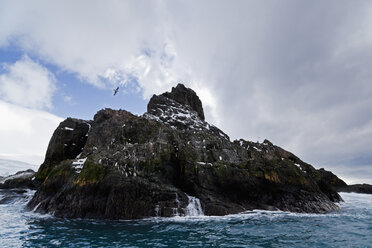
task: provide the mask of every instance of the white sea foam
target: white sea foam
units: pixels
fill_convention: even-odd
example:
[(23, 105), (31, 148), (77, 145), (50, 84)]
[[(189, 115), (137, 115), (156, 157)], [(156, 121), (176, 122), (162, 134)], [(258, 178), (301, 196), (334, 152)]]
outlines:
[[(198, 222), (221, 221), (246, 220), (265, 219), (272, 221), (278, 219), (297, 218), (342, 218), (344, 217), (356, 219), (361, 219), (370, 218), (370, 214), (372, 213), (372, 195), (353, 193), (339, 193), (344, 200), (345, 201), (338, 204), (340, 206), (340, 210), (324, 214), (308, 213), (298, 213), (276, 210), (277, 211), (261, 210), (257, 209), (243, 212), (241, 213), (222, 216), (191, 215), (186, 214), (186, 216), (162, 217), (150, 218), (146, 220), (170, 222), (185, 222), (192, 221)], [(196, 202), (194, 202), (190, 208), (194, 209)]]
[(188, 216), (203, 216), (204, 214), (203, 210), (202, 209), (200, 201), (198, 198), (191, 196), (190, 196), (186, 194), (186, 195), (188, 198), (189, 202), (185, 210), (185, 215)]

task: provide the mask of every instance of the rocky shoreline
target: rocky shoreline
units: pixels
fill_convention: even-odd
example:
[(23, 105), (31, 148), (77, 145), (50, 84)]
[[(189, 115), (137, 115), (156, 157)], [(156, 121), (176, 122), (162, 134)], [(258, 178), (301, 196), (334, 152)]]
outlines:
[(34, 189), (38, 188), (38, 185), (36, 185), (35, 176), (36, 172), (31, 169), (29, 169), (24, 171), (20, 171), (12, 175), (5, 177), (0, 177), (0, 189), (12, 189), (21, 188), (30, 189)]
[(140, 117), (123, 110), (104, 109), (98, 112), (91, 121), (69, 118), (61, 122), (51, 138), (44, 162), (36, 173), (28, 179), (37, 190), (28, 207), (39, 212), (50, 213), (58, 217), (75, 218), (120, 219), (134, 219), (158, 216), (191, 215), (189, 214), (221, 215), (232, 214), (254, 209), (280, 210), (296, 212), (325, 213), (339, 209), (336, 203), (342, 200), (337, 192), (349, 187), (355, 189), (359, 188), (349, 186), (332, 173), (323, 169), (318, 170), (292, 154), (266, 140), (262, 143), (246, 141), (242, 139), (233, 141), (221, 130), (205, 121), (202, 103), (194, 91), (182, 85), (178, 85), (170, 91), (158, 96), (154, 95), (149, 102), (147, 112)]

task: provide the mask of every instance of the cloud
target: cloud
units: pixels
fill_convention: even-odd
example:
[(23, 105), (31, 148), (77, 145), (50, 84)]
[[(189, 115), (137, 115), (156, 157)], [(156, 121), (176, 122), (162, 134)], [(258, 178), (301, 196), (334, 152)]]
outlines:
[(52, 96), (55, 89), (55, 78), (46, 68), (30, 59), (27, 55), (13, 64), (3, 64), (4, 73), (0, 74), (0, 98), (8, 102), (16, 104), (21, 106), (40, 109), (52, 107)]
[[(56, 89), (56, 80), (52, 73), (48, 71), (45, 67), (29, 58), (26, 54), (19, 60), (12, 64), (6, 63), (2, 65), (2, 70), (0, 76), (0, 116), (2, 116), (0, 124), (0, 135), (1, 139), (0, 146), (0, 159), (20, 160), (32, 164), (29, 168), (36, 169), (43, 161), (47, 146), (54, 130), (62, 119), (43, 110), (52, 108), (52, 100), (53, 94)], [(2, 173), (9, 172), (13, 172), (19, 168), (13, 165), (13, 163), (7, 162), (10, 168), (2, 168)]]
[(0, 114), (1, 118), (0, 127), (0, 135), (1, 139), (0, 146), (0, 158), (23, 161), (35, 165), (39, 165), (43, 162), (49, 141), (55, 129), (62, 120), (63, 119), (59, 117), (40, 110), (34, 110), (18, 106), (1, 101), (0, 102)]
[(64, 102), (69, 103), (71, 104), (72, 102), (72, 97), (70, 96), (64, 96), (63, 98)]
[(253, 140), (267, 138), (279, 145), (292, 151), (315, 166), (342, 171), (345, 164), (352, 168), (371, 168), (372, 162), (369, 149), (372, 145), (371, 79), (372, 55), (372, 3), (367, 1), (352, 2), (348, 1), (249, 1), (238, 1), (73, 1), (53, 2), (47, 1), (14, 3), (10, 1), (0, 3), (0, 46), (14, 45), (44, 61), (55, 65), (98, 87), (136, 83), (141, 87), (144, 97), (163, 92), (178, 82), (183, 82), (196, 90), (203, 100), (207, 120), (218, 125), (234, 138), (242, 137)]

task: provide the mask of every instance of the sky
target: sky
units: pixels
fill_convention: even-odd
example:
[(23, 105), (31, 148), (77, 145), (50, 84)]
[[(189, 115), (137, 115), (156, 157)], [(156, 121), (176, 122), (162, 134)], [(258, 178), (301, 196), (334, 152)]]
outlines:
[[(43, 160), (50, 137), (60, 122), (67, 117), (91, 119), (98, 110), (104, 108), (125, 109), (136, 114), (144, 114), (149, 97), (169, 90), (179, 82), (193, 88), (202, 100), (207, 121), (217, 126), (229, 135), (232, 140), (240, 138), (261, 142), (266, 138), (275, 144), (292, 152), (315, 167), (330, 170), (349, 183), (372, 182), (372, 1), (327, 0), (207, 1), (184, 0), (86, 1), (0, 1), (0, 158), (19, 160), (38, 166)], [(111, 91), (120, 85), (119, 93), (114, 97)]]

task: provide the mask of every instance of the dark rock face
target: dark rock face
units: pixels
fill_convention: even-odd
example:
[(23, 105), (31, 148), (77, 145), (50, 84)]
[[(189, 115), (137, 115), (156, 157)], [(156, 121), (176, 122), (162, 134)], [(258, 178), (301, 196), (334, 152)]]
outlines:
[[(366, 184), (361, 184), (347, 185), (346, 183), (331, 172), (323, 169), (318, 169), (320, 177), (317, 178), (317, 182), (320, 187), (323, 188), (331, 188), (333, 192), (334, 191), (341, 192), (350, 192), (368, 194), (372, 194), (372, 185)], [(330, 193), (329, 197), (337, 201), (340, 200), (339, 195), (331, 194)]]
[(45, 180), (46, 177), (50, 171), (53, 167), (55, 165), (66, 159), (74, 159), (77, 155), (81, 153), (86, 142), (87, 138), (87, 134), (91, 126), (90, 121), (86, 121), (70, 118), (68, 118), (61, 123), (54, 132), (49, 144), (46, 154), (44, 163), (40, 166), (39, 172), (45, 172), (43, 173), (38, 173), (36, 179), (41, 182)]
[(78, 120), (78, 119), (69, 118), (62, 122), (61, 122), (59, 126), (55, 131), (48, 147), (45, 159), (45, 162), (49, 162), (58, 163), (63, 160), (75, 158), (79, 153), (81, 153), (86, 141), (88, 132), (91, 124), (87, 121)]
[[(92, 122), (70, 119), (63, 121), (52, 136), (45, 161), (36, 175), (41, 185), (29, 204), (30, 209), (36, 206), (38, 211), (52, 213), (58, 217), (82, 218), (129, 219), (156, 216), (170, 216), (187, 214), (192, 197), (200, 199), (201, 207), (206, 215), (222, 215), (236, 213), (254, 209), (283, 210), (289, 211), (322, 213), (338, 209), (334, 202), (342, 200), (333, 187), (327, 183), (327, 171), (317, 170), (294, 155), (266, 140), (262, 143), (249, 142), (241, 139), (231, 142), (228, 136), (216, 127), (205, 122), (201, 102), (194, 92), (179, 84), (172, 92), (153, 97), (148, 104), (148, 112), (141, 116), (136, 116), (126, 111), (106, 109), (99, 111)], [(64, 144), (72, 145), (73, 142), (77, 148), (68, 148)], [(65, 126), (75, 130), (64, 130)], [(66, 131), (73, 132), (66, 135)]]
[(340, 196), (335, 192), (339, 191), (339, 189), (344, 187), (348, 185), (342, 180), (332, 173), (332, 172), (324, 170), (323, 168), (322, 168), (318, 170), (319, 175), (316, 177), (316, 181), (322, 191), (326, 192), (327, 196), (333, 201), (340, 201), (342, 200)]

